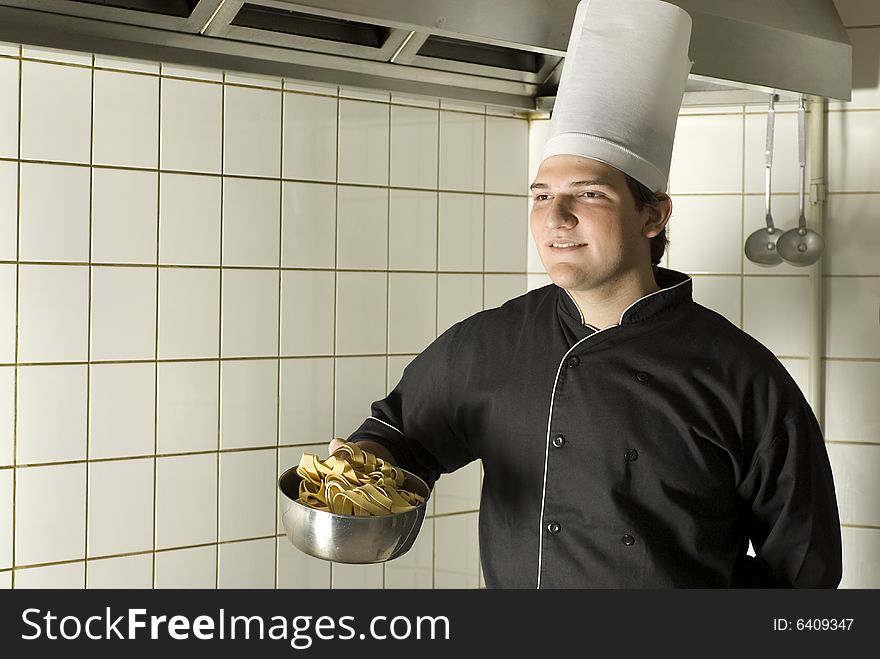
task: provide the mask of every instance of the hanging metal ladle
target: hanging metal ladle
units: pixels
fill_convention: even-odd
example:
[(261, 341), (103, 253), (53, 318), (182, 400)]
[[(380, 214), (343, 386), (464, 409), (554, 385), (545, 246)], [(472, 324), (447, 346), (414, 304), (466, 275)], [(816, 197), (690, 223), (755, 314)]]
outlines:
[(798, 227), (785, 231), (779, 238), (777, 244), (777, 250), (780, 256), (787, 262), (793, 265), (802, 267), (811, 265), (819, 259), (824, 249), (824, 240), (821, 234), (807, 227), (804, 209), (805, 184), (806, 134), (804, 96), (801, 94), (798, 112), (799, 136), (800, 187), (799, 215)]
[(773, 152), (775, 113), (774, 102), (777, 97), (771, 93), (767, 116), (767, 130), (765, 156), (765, 215), (766, 227), (757, 230), (748, 236), (744, 246), (745, 256), (751, 261), (762, 266), (773, 266), (782, 263), (782, 258), (777, 251), (776, 246), (782, 231), (774, 226), (771, 211), (771, 171)]

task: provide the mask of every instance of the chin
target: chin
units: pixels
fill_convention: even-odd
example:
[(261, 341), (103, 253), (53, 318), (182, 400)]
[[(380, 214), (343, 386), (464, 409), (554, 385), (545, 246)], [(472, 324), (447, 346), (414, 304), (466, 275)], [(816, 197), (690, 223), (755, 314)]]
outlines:
[(549, 276), (553, 283), (560, 287), (567, 289), (572, 289), (582, 285), (587, 278), (586, 273), (579, 268), (575, 268), (569, 265), (563, 265), (557, 264), (547, 270)]

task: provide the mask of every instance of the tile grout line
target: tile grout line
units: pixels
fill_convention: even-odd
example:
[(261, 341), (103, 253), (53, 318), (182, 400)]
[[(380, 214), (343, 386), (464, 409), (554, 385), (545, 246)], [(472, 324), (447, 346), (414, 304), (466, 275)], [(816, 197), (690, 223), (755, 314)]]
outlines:
[[(12, 537), (11, 560), (11, 589), (15, 589), (16, 583), (16, 554), (18, 538), (17, 531), (17, 510), (18, 452), (18, 431), (19, 357), (21, 291), (20, 258), (21, 226), (21, 162), (22, 122), (23, 68), (22, 60), (19, 60), (18, 67), (19, 74), (17, 150), (18, 154), (16, 204), (16, 306), (14, 352), (13, 415), (13, 467), (12, 490)], [(22, 46), (19, 44), (19, 56)]]
[[(434, 266), (435, 274), (435, 339), (439, 336), (440, 330), (440, 263), (439, 259), (440, 251), (440, 226), (441, 216), (440, 211), (441, 195), (440, 191), (442, 159), (442, 139), (443, 135), (442, 126), (443, 111), (438, 107), (437, 140), (437, 166), (436, 183), (437, 187), (435, 209), (435, 262)], [(436, 589), (436, 525), (432, 522), (431, 555), (431, 588)], [(431, 507), (435, 511), (436, 497), (432, 497)]]
[[(330, 180), (287, 177), (280, 176), (283, 183), (298, 183), (331, 186), (340, 184), (354, 188), (384, 190), (388, 188), (398, 191), (423, 192), (434, 192), (433, 188), (399, 185), (385, 185), (374, 183), (348, 182), (342, 183)], [(207, 171), (197, 171), (158, 167), (148, 167), (98, 163), (92, 167), (99, 170), (118, 170), (132, 172), (146, 172), (218, 179), (224, 178), (224, 174)], [(80, 168), (88, 168), (93, 166), (88, 163), (58, 160), (46, 160), (34, 158), (22, 158), (21, 163), (50, 166)], [(486, 195), (494, 197), (529, 198), (528, 194), (501, 192), (483, 192), (478, 190), (450, 188), (439, 191), (474, 196)], [(234, 174), (235, 178), (252, 181), (261, 181), (276, 182), (280, 177), (253, 174)], [(687, 196), (729, 196), (739, 194), (730, 192), (699, 192), (695, 193), (681, 193)], [(880, 190), (869, 191), (834, 191), (829, 194), (880, 194)], [(0, 162), (18, 162), (19, 159), (0, 156)], [(797, 191), (791, 192), (779, 192), (780, 195), (797, 196)], [(749, 194), (756, 196), (762, 193), (755, 192)]]
[[(283, 273), (281, 269), (283, 254), (284, 226), (284, 184), (281, 180), (284, 172), (285, 106), (285, 99), (283, 91), (280, 96), (280, 132), (278, 198), (279, 203), (278, 212), (278, 296), (276, 329), (277, 333), (276, 405), (275, 468), (275, 477), (273, 483), (273, 495), (275, 507), (275, 513), (272, 524), (273, 530), (277, 535), (279, 518), (279, 490), (277, 482), (280, 476), (282, 387), (282, 332), (284, 327), (282, 320)], [(273, 564), (273, 588), (277, 590), (279, 583), (279, 540), (276, 538), (273, 544), (274, 559)]]
[[(156, 297), (155, 320), (154, 353), (156, 360), (154, 371), (154, 389), (153, 476), (152, 536), (151, 569), (151, 587), (155, 590), (157, 586), (157, 530), (158, 484), (158, 437), (159, 373), (159, 325), (160, 271), (159, 267), (160, 259), (161, 231), (162, 176), (158, 171), (156, 175), (157, 191), (156, 222)], [(161, 166), (162, 150), (162, 96), (163, 84), (161, 76), (158, 81), (157, 110), (157, 164)]]
[(225, 82), (226, 74), (225, 70), (221, 73), (223, 81), (221, 85), (221, 112), (220, 125), (221, 131), (220, 180), (220, 225), (218, 307), (218, 399), (216, 467), (215, 528), (215, 579), (214, 588), (219, 590), (220, 533), (221, 466), (223, 399), (223, 386), (224, 372), (222, 359), (223, 353), (223, 314), (224, 310), (223, 299), (225, 223), (225, 197), (226, 169), (225, 165), (226, 129), (226, 87)]
[(86, 442), (85, 451), (86, 463), (84, 468), (85, 474), (85, 492), (84, 563), (83, 588), (88, 588), (89, 546), (89, 502), (91, 469), (88, 461), (90, 457), (90, 415), (91, 369), (93, 294), (94, 276), (92, 262), (94, 194), (94, 170), (92, 166), (94, 162), (95, 124), (95, 89), (94, 54), (91, 54), (90, 81), (90, 117), (89, 126), (90, 130), (89, 159), (89, 205), (88, 268), (87, 354), (86, 377), (86, 411), (85, 426)]
[[(391, 203), (391, 190), (390, 186), (392, 181), (391, 168), (393, 141), (392, 133), (393, 129), (392, 108), (389, 104), (387, 121), (388, 131), (386, 175), (386, 211), (385, 215), (386, 239), (385, 269), (386, 299), (385, 329), (384, 390), (386, 394), (389, 390), (389, 375), (390, 367), (389, 363), (391, 310), (390, 301), (390, 237), (391, 227), (390, 223)], [(381, 564), (382, 576), (382, 589), (386, 589), (387, 574), (386, 565), (385, 561)]]
[[(339, 273), (338, 267), (339, 259), (339, 160), (340, 122), (341, 115), (339, 90), (337, 86), (336, 105), (335, 165), (334, 178), (335, 182), (334, 189), (335, 200), (334, 207), (334, 228), (333, 299), (333, 342), (332, 346), (333, 372), (332, 386), (333, 406), (332, 434), (335, 439), (338, 432), (337, 422), (338, 412), (338, 370), (339, 362), (337, 354), (338, 328), (338, 301)], [(329, 582), (328, 587), (332, 590), (335, 563), (329, 562)]]

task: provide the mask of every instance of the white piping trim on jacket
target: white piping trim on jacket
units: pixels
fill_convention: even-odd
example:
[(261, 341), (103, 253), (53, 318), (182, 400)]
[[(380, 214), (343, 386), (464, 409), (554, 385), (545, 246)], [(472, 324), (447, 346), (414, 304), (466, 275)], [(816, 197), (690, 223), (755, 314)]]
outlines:
[(368, 417), (368, 418), (378, 422), (394, 430), (400, 434), (400, 435), (405, 437), (404, 433), (395, 427), (388, 423), (382, 420), (372, 416)]
[(579, 313), (580, 317), (580, 321), (582, 325), (586, 324), (584, 315), (580, 307), (577, 302), (568, 290), (569, 289), (563, 289), (572, 301), (577, 309)]
[(611, 328), (618, 327), (627, 311), (640, 301), (664, 291), (672, 290), (683, 284), (687, 283), (691, 278), (689, 277), (678, 284), (667, 288), (663, 288), (642, 297), (630, 304), (621, 314), (619, 324), (600, 329), (576, 342), (565, 354), (561, 359), (554, 382), (551, 398), (548, 419), (545, 449), (545, 456), (540, 517), (539, 530), (539, 550), (536, 589), (540, 589), (543, 546), (544, 512), (549, 452), (550, 434), (555, 393), (560, 372), (569, 354), (583, 342)]

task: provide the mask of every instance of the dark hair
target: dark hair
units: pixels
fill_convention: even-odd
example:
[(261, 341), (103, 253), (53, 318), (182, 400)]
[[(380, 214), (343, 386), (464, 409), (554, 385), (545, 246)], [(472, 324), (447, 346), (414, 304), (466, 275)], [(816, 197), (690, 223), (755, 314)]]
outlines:
[[(666, 196), (665, 193), (656, 193), (629, 175), (625, 174), (627, 184), (634, 198), (636, 208), (639, 212), (647, 206), (655, 206)], [(650, 246), (651, 259), (652, 265), (658, 265), (663, 257), (668, 241), (667, 230), (665, 226), (661, 233), (651, 239)]]

